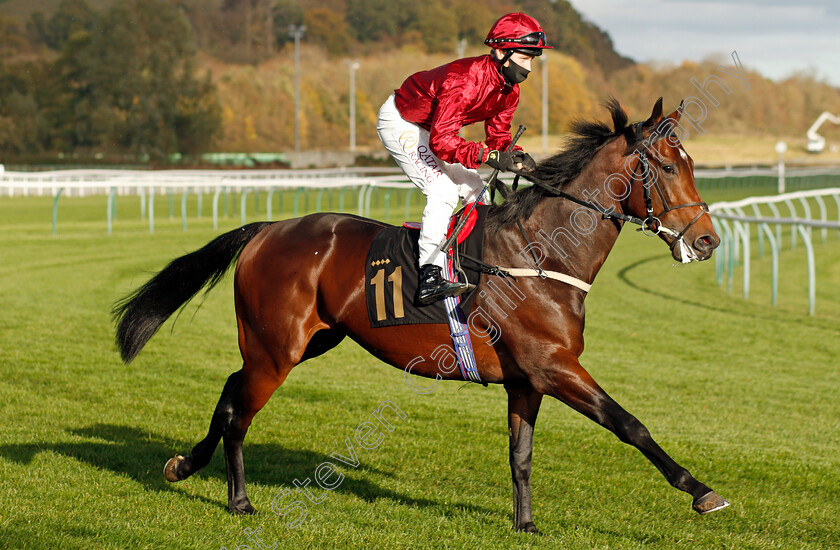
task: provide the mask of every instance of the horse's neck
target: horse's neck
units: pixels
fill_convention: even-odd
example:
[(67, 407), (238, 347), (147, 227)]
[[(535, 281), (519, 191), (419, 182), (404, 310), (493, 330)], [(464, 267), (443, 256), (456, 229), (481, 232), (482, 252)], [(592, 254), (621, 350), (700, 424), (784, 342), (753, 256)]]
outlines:
[[(618, 237), (621, 225), (612, 219), (605, 219), (596, 211), (577, 204), (567, 199), (546, 196), (535, 209), (533, 215), (523, 224), (530, 235), (535, 235), (548, 250), (549, 256), (543, 267), (563, 272), (591, 283), (606, 260)], [(606, 208), (612, 207), (621, 212), (622, 205), (607, 194), (603, 186), (606, 178), (616, 168), (597, 161), (599, 155), (611, 156), (602, 150), (577, 177), (563, 187), (563, 192), (591, 203), (596, 201)]]

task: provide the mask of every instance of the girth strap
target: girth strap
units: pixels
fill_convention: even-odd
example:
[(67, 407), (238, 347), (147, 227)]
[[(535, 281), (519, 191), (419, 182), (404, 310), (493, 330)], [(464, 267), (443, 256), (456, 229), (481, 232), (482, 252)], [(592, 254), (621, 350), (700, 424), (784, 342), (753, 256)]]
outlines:
[(524, 277), (539, 276), (560, 281), (587, 292), (591, 289), (591, 285), (579, 279), (559, 272), (548, 270), (543, 270), (539, 273), (537, 270), (526, 268), (519, 268), (499, 267), (499, 269), (513, 276), (526, 276)]
[(580, 289), (586, 292), (590, 292), (591, 284), (571, 276), (558, 272), (550, 270), (542, 270), (542, 272), (528, 268), (515, 268), (494, 266), (462, 253), (462, 259), (474, 264), (481, 272), (496, 276), (509, 277), (515, 280), (519, 276), (527, 277), (538, 276), (560, 281)]

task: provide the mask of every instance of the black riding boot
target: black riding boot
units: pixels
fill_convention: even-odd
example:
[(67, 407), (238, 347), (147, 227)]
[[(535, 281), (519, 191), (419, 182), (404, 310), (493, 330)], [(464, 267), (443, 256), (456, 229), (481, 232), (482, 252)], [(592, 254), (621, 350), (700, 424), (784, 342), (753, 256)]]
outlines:
[(423, 305), (428, 305), (447, 297), (454, 296), (458, 296), (470, 289), (472, 285), (465, 283), (447, 281), (442, 276), (442, 272), (441, 267), (429, 264), (426, 264), (420, 267), (420, 278), (417, 295), (418, 302)]

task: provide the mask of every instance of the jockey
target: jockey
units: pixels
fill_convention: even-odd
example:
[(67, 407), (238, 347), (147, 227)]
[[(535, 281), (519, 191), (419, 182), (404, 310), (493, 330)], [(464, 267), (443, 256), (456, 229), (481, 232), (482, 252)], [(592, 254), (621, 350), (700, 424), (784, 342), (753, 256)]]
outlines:
[[(548, 47), (544, 32), (536, 20), (522, 13), (511, 13), (500, 18), (489, 31), (485, 43), (492, 49), (489, 54), (455, 61), (437, 68), (412, 74), (386, 101), (379, 111), (377, 129), (380, 139), (401, 168), (426, 197), (419, 240), (420, 281), (417, 299), (424, 306), (449, 296), (458, 296), (470, 288), (466, 283), (447, 281), (443, 276), (446, 256), (439, 249), (446, 235), (448, 221), (460, 197), (466, 204), (473, 201), (488, 203), (486, 196), (479, 196), (485, 184), (476, 169), (483, 163), (502, 171), (534, 169), (534, 160), (520, 148), (506, 152), (512, 140), (510, 133), (511, 121), (519, 100), (519, 85), (530, 72), (532, 59)], [(484, 121), (486, 136), (484, 143), (467, 141), (458, 136), (461, 127)]]

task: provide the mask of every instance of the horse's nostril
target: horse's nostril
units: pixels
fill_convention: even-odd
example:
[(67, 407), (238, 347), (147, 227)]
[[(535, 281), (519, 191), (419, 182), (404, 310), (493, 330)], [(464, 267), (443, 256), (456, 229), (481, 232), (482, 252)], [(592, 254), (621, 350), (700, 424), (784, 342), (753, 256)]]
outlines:
[(717, 245), (714, 238), (710, 235), (704, 235), (697, 238), (694, 243), (694, 249), (701, 251), (707, 251), (716, 247)]

